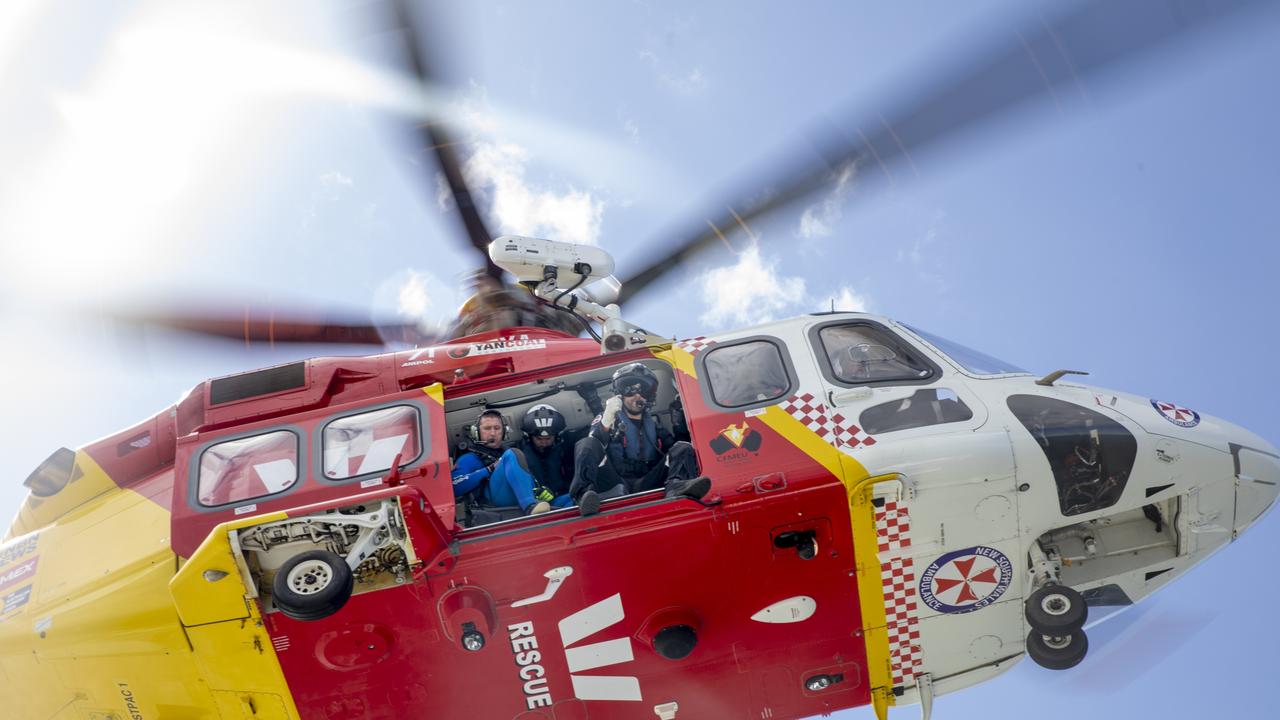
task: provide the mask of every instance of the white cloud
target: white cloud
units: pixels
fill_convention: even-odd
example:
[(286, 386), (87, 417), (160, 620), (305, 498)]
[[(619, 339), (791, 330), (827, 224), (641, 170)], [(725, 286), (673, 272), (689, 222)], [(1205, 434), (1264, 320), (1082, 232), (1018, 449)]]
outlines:
[(655, 155), (638, 152), (635, 143), (620, 141), (616, 134), (598, 135), (539, 117), (525, 108), (518, 111), (508, 110), (494, 104), (488, 98), (486, 88), (473, 80), (467, 94), (453, 97), (444, 112), (435, 112), (432, 117), (446, 120), (459, 141), (491, 140), (518, 144), (521, 148), (534, 148), (538, 165), (556, 167), (592, 187), (606, 187), (613, 191), (649, 198), (688, 194), (687, 179), (672, 172), (669, 166), (658, 161)]
[[(485, 88), (472, 82), (471, 95), (458, 101), (451, 115), (464, 121), (458, 125), (472, 131), (467, 143), (471, 154), (461, 151), (463, 175), (475, 200), (487, 209), (486, 219), (496, 224), (491, 230), (498, 234), (516, 234), (572, 242), (598, 244), (605, 202), (591, 193), (569, 186), (558, 190), (538, 186), (527, 177), (532, 155), (523, 145), (499, 139), (505, 134), (489, 112)], [(442, 172), (436, 172), (437, 204), (442, 212), (451, 212), (454, 206), (452, 192)]]
[(605, 203), (588, 192), (569, 187), (561, 192), (535, 187), (526, 178), (526, 166), (530, 154), (518, 144), (484, 141), (475, 143), (475, 150), (464, 164), (464, 173), (473, 192), (490, 200), (491, 215), (502, 233), (541, 236), (563, 241), (598, 244)]
[(400, 315), (409, 318), (425, 318), (432, 307), (432, 299), (427, 286), (432, 282), (426, 274), (410, 269), (406, 278), (398, 289), (397, 300), (397, 310)]
[(806, 295), (805, 280), (800, 277), (786, 277), (778, 274), (775, 262), (766, 261), (761, 255), (758, 247), (753, 244), (740, 254), (735, 264), (710, 270), (706, 275), (702, 287), (703, 300), (707, 309), (701, 316), (702, 321), (719, 328), (728, 324), (749, 325), (768, 321), (796, 306), (803, 304)]
[(803, 212), (797, 232), (800, 237), (806, 239), (831, 236), (834, 226), (841, 219), (845, 202), (852, 188), (852, 181), (856, 174), (856, 166), (850, 162), (835, 176), (835, 185), (822, 200), (806, 208)]
[(783, 275), (778, 270), (776, 261), (761, 255), (759, 246), (754, 243), (739, 254), (734, 264), (712, 269), (705, 274), (701, 288), (704, 310), (699, 319), (716, 329), (754, 325), (801, 313), (832, 310), (854, 312), (869, 312), (872, 304), (870, 298), (849, 285), (842, 285), (833, 292), (809, 293), (804, 277)]
[(420, 329), (429, 334), (442, 333), (456, 317), (457, 310), (464, 298), (464, 291), (456, 279), (446, 282), (428, 271), (406, 268), (395, 272), (383, 280), (375, 290), (370, 314), (375, 318), (387, 318), (397, 316), (405, 321), (416, 323)]
[(863, 294), (859, 293), (849, 286), (842, 286), (834, 299), (834, 310), (838, 311), (857, 312), (867, 312), (869, 307), (867, 297)]
[(629, 141), (634, 144), (639, 142), (640, 131), (637, 123), (632, 119), (626, 119), (623, 124), (623, 129)]
[(326, 187), (350, 187), (354, 185), (353, 180), (349, 177), (336, 170), (332, 170), (321, 175), (319, 178), (320, 183)]
[(453, 196), (452, 191), (448, 184), (447, 178), (443, 172), (436, 171), (436, 183), (437, 187), (436, 198), (438, 208), (442, 212), (449, 212), (453, 207)]

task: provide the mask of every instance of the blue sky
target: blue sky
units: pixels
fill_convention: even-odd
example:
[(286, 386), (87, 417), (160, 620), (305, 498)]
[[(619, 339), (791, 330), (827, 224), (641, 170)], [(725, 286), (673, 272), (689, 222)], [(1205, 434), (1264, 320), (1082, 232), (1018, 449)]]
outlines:
[[(481, 2), (432, 6), (432, 51), (453, 86), (419, 94), (375, 68), (385, 46), (356, 27), (343, 3), (226, 3), (213, 10), (179, 3), (10, 1), (0, 16), (0, 336), (4, 340), (0, 396), (6, 399), (0, 508), (10, 513), (22, 499), (20, 481), (56, 446), (78, 446), (149, 415), (203, 378), (333, 351), (322, 348), (256, 349), (121, 330), (94, 315), (105, 307), (170, 305), (201, 299), (229, 307), (320, 304), (366, 312), (412, 308), (442, 318), (458, 303), (457, 279), (471, 266), (426, 157), (404, 130), (404, 114), (453, 117), (472, 157), (469, 168), (498, 231), (598, 242), (614, 254), (623, 273), (647, 259), (667, 233), (712, 215), (726, 186), (767, 194), (776, 161), (804, 153), (806, 139), (891, 107), (986, 37), (1007, 40), (1052, 3), (833, 3)], [(1088, 369), (1095, 384), (1176, 402), (1236, 422), (1280, 444), (1280, 423), (1267, 372), (1275, 353), (1279, 167), (1276, 15), (1257, 17), (984, 127), (883, 175), (860, 169), (837, 191), (751, 226), (758, 242), (742, 234), (680, 269), (625, 310), (644, 327), (682, 337), (840, 305), (886, 313), (1034, 370)], [(1009, 716), (1033, 707), (1044, 720), (1101, 711), (1118, 717), (1262, 717), (1280, 628), (1271, 599), (1280, 588), (1272, 569), (1280, 522), (1272, 517), (1208, 563), (1092, 635), (1095, 649), (1079, 669), (1057, 675), (1025, 663), (1000, 679), (938, 701), (938, 717)]]

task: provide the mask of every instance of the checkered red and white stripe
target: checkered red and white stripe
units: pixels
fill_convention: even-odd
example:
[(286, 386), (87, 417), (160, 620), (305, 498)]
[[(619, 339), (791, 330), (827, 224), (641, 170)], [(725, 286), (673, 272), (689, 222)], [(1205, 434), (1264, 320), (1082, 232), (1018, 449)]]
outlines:
[(703, 350), (715, 345), (715, 341), (707, 340), (704, 335), (674, 342), (676, 346), (684, 350), (692, 355), (696, 355)]
[(909, 530), (910, 524), (909, 517), (906, 507), (896, 502), (886, 502), (883, 507), (876, 510), (875, 519), (879, 541), (878, 551), (882, 553), (890, 551), (900, 550), (911, 546)]
[(921, 666), (920, 634), (917, 616), (917, 593), (913, 559), (909, 556), (894, 556), (901, 550), (910, 547), (910, 518), (906, 506), (896, 502), (888, 502), (875, 513), (881, 565), (892, 682), (894, 686), (901, 686), (914, 677)]
[(838, 448), (842, 446), (852, 448), (872, 445), (876, 442), (874, 438), (866, 434), (856, 425), (848, 421), (841, 413), (829, 414), (826, 406), (809, 393), (790, 397), (783, 405), (783, 409), (827, 442)]

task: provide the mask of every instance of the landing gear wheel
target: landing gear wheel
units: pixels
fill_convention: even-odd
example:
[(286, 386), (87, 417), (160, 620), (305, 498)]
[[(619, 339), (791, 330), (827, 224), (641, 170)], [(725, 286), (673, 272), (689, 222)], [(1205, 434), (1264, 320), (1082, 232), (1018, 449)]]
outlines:
[(1070, 587), (1057, 584), (1051, 584), (1034, 591), (1025, 603), (1025, 613), (1027, 621), (1033, 630), (1041, 634), (1056, 636), (1063, 636), (1083, 628), (1088, 616), (1088, 607), (1082, 595)]
[(279, 568), (272, 584), (273, 597), (277, 608), (285, 615), (296, 620), (309, 621), (318, 620), (333, 614), (343, 606), (351, 596), (354, 584), (353, 575), (345, 560), (334, 553), (324, 550), (313, 550), (293, 556)]
[(1042, 667), (1053, 670), (1064, 670), (1075, 666), (1083, 660), (1088, 650), (1087, 636), (1083, 630), (1077, 630), (1065, 635), (1057, 636), (1040, 633), (1033, 630), (1027, 637), (1026, 650), (1031, 659)]

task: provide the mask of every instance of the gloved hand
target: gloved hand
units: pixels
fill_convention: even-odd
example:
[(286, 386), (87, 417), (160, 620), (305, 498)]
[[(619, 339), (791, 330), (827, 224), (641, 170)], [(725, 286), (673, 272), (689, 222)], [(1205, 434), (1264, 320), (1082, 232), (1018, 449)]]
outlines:
[(601, 418), (601, 424), (606, 431), (611, 431), (616, 426), (618, 417), (622, 410), (622, 401), (621, 397), (615, 395), (606, 402)]
[(536, 486), (534, 489), (534, 494), (535, 500), (548, 503), (555, 499), (555, 494), (549, 489), (543, 486)]

